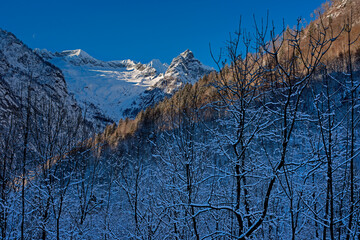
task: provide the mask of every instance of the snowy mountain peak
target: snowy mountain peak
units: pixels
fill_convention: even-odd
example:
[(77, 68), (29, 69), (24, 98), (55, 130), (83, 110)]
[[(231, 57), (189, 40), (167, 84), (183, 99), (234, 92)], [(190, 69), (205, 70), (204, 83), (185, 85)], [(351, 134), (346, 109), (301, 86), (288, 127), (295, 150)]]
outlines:
[(75, 49), (77, 50), (66, 50), (59, 53), (55, 53), (55, 56), (60, 57), (64, 57), (68, 62), (72, 62), (74, 64), (82, 65), (91, 64), (95, 64), (99, 62), (100, 61), (94, 58), (84, 51), (80, 49)]
[(188, 49), (186, 50), (182, 53), (179, 55), (185, 59), (190, 59), (194, 58), (193, 52)]
[(87, 58), (94, 58), (89, 55), (89, 54), (84, 51), (80, 49), (75, 49), (77, 50), (66, 50), (61, 52), (60, 54), (64, 56), (72, 57)]
[(68, 83), (69, 90), (75, 97), (80, 106), (87, 110), (88, 115), (96, 117), (100, 114), (116, 121), (121, 118), (129, 116), (135, 116), (137, 112), (163, 99), (165, 95), (172, 94), (185, 83), (194, 83), (203, 75), (213, 70), (202, 64), (195, 58), (193, 53), (188, 49), (175, 58), (170, 65), (163, 63), (158, 59), (154, 59), (146, 64), (130, 60), (102, 61), (94, 58), (84, 51), (80, 49), (63, 51), (53, 53), (45, 49), (35, 49), (34, 52), (62, 70)]
[(164, 63), (163, 63), (158, 59), (154, 59), (150, 61), (147, 65), (155, 69), (156, 69), (157, 73), (165, 73), (169, 66), (168, 64)]
[(71, 63), (75, 65), (83, 65), (92, 64), (96, 65), (100, 64), (101, 61), (98, 60), (94, 58), (84, 51), (80, 49), (72, 50), (65, 50), (61, 52), (57, 52), (53, 53), (49, 51), (46, 49), (34, 49), (34, 52), (45, 59), (48, 60), (56, 58), (61, 58), (65, 61)]
[(68, 63), (75, 66), (86, 66), (91, 67), (91, 66), (111, 68), (132, 68), (139, 63), (129, 59), (125, 60), (109, 61), (108, 62), (96, 59), (83, 50), (81, 49), (70, 50), (66, 50), (59, 52), (52, 53), (46, 49), (34, 49), (34, 52), (46, 60), (51, 61), (55, 66), (62, 65)]
[(78, 56), (89, 56), (86, 52), (80, 49), (75, 49), (77, 50), (73, 50), (63, 51), (65, 52), (69, 52), (71, 54)]
[(209, 73), (214, 70), (214, 69), (208, 66), (203, 65), (200, 61), (195, 58), (193, 53), (189, 50), (187, 48), (187, 50), (180, 54), (178, 57), (174, 58), (170, 65), (165, 74), (165, 76), (170, 77), (170, 76), (177, 79), (181, 79), (182, 83), (194, 83), (202, 76)]

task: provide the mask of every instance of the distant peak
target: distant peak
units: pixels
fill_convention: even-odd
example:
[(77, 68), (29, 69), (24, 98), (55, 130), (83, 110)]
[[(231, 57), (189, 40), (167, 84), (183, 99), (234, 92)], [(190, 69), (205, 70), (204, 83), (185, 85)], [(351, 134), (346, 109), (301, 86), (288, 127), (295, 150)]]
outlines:
[(154, 64), (162, 64), (160, 60), (158, 59), (152, 59), (149, 63), (149, 65)]
[[(200, 77), (213, 71), (212, 68), (204, 65), (198, 60), (194, 56), (192, 52), (188, 49), (178, 56), (179, 57), (174, 58), (170, 65), (165, 73), (165, 77), (171, 77), (177, 79), (176, 85), (180, 82), (187, 83), (195, 83)], [(174, 90), (170, 90), (166, 92), (173, 91)]]
[(88, 54), (86, 52), (80, 49), (77, 49), (72, 51), (75, 55), (79, 56), (83, 54)]
[(76, 49), (74, 50), (65, 50), (61, 52), (57, 52), (54, 54), (56, 58), (57, 57), (63, 58), (64, 60), (70, 62), (75, 65), (97, 64), (98, 64), (102, 61), (100, 61), (94, 58), (84, 51), (85, 50), (80, 49)]
[(83, 50), (81, 49), (77, 49), (73, 50), (65, 50), (60, 53), (62, 55), (71, 57), (78, 56), (76, 57), (89, 58), (93, 58), (90, 55)]
[(169, 66), (165, 63), (164, 65), (159, 59), (154, 59), (150, 61), (147, 65), (153, 68), (159, 73), (165, 73), (168, 67)]
[(188, 49), (186, 50), (182, 53), (179, 55), (186, 59), (187, 58), (194, 58), (194, 56), (192, 52), (193, 51), (191, 51)]

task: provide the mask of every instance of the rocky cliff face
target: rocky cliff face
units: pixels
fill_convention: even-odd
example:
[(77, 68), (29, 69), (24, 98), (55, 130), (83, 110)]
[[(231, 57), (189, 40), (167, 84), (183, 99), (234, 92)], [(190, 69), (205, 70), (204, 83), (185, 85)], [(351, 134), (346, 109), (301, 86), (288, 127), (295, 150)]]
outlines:
[(193, 53), (189, 50), (186, 50), (177, 57), (173, 59), (168, 69), (166, 70), (163, 81), (159, 81), (155, 86), (163, 89), (165, 93), (171, 94), (184, 84), (189, 83), (193, 84), (203, 76), (209, 73), (214, 70), (213, 68), (203, 65), (200, 61), (195, 58)]
[(25, 105), (28, 93), (31, 94), (31, 98), (34, 104), (37, 103), (47, 104), (48, 107), (55, 111), (66, 111), (68, 115), (74, 117), (81, 114), (80, 109), (73, 97), (67, 92), (67, 85), (61, 70), (56, 67), (39, 56), (24, 44), (11, 33), (0, 29), (0, 121), (0, 125), (5, 126), (10, 120), (11, 116), (15, 116), (19, 118)]

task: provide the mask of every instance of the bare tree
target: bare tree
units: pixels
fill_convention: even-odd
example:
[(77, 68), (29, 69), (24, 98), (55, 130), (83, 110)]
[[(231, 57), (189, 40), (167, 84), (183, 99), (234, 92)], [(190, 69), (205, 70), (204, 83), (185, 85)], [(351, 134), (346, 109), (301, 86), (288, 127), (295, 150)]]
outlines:
[(350, 161), (350, 203), (348, 227), (348, 232), (345, 239), (349, 240), (352, 234), (354, 239), (355, 235), (352, 232), (353, 224), (353, 220), (356, 201), (355, 198), (355, 169), (354, 165), (355, 151), (355, 135), (356, 126), (358, 121), (356, 116), (357, 94), (357, 90), (359, 86), (359, 83), (356, 83), (353, 72), (353, 66), (352, 51), (351, 46), (359, 39), (360, 33), (355, 39), (351, 39), (353, 22), (352, 17), (352, 13), (350, 13), (350, 17), (349, 15), (347, 21), (345, 24), (344, 30), (347, 36), (347, 54), (348, 62), (347, 60), (348, 73), (350, 85), (350, 115), (349, 120), (350, 124), (349, 129), (350, 127), (350, 153), (349, 157)]
[[(222, 138), (224, 155), (233, 166), (234, 172), (232, 175), (235, 180), (235, 202), (233, 206), (227, 206), (223, 208), (230, 211), (235, 217), (238, 225), (237, 231), (232, 234), (239, 236), (243, 234), (246, 228), (252, 225), (252, 215), (250, 211), (249, 195), (247, 175), (249, 175), (249, 150), (260, 131), (264, 129), (269, 122), (263, 122), (264, 108), (260, 105), (261, 95), (261, 89), (263, 73), (261, 63), (264, 52), (260, 52), (259, 45), (254, 41), (252, 41), (251, 34), (243, 30), (240, 22), (238, 32), (235, 33), (234, 37), (231, 36), (226, 49), (227, 57), (230, 63), (229, 67), (221, 57), (221, 54), (218, 60), (212, 55), (215, 62), (220, 70), (214, 85), (218, 93), (219, 101), (214, 104), (214, 109), (222, 113), (223, 122), (220, 126), (225, 129), (228, 128), (230, 132), (221, 132), (218, 136)], [(228, 153), (227, 145), (231, 146), (232, 154)], [(222, 208), (219, 205), (215, 208)]]
[[(266, 104), (267, 108), (279, 117), (279, 139), (281, 143), (279, 150), (280, 154), (279, 159), (276, 163), (272, 163), (273, 169), (273, 174), (270, 178), (263, 202), (263, 206), (257, 220), (241, 235), (240, 239), (244, 239), (249, 236), (258, 229), (265, 219), (269, 206), (271, 194), (275, 184), (279, 171), (283, 170), (287, 186), (289, 193), (293, 190), (289, 183), (286, 168), (286, 163), (288, 148), (296, 122), (299, 118), (299, 107), (303, 93), (311, 77), (319, 65), (322, 58), (329, 49), (337, 37), (332, 35), (331, 26), (326, 26), (321, 20), (317, 29), (317, 33), (308, 37), (307, 44), (302, 43), (304, 39), (300, 26), (300, 20), (295, 30), (283, 30), (281, 35), (276, 36), (274, 29), (270, 32), (271, 41), (265, 41), (266, 34), (257, 28), (257, 34), (259, 43), (269, 58), (270, 66), (269, 70), (273, 75), (271, 85), (277, 87), (277, 101), (273, 107), (271, 103)], [(295, 217), (293, 209), (293, 198), (289, 194), (291, 221), (292, 239), (295, 239), (296, 231)]]

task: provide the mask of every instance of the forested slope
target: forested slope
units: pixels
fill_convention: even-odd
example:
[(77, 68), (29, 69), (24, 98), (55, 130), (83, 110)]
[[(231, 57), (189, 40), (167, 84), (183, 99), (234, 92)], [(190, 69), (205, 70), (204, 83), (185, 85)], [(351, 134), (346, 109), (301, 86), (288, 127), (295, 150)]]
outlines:
[[(73, 148), (51, 167), (44, 167), (42, 173), (32, 178), (22, 192), (3, 184), (3, 220), (7, 225), (1, 230), (5, 239), (20, 238), (22, 233), (26, 238), (59, 239), (357, 239), (359, 235), (360, 198), (359, 125), (359, 69), (358, 16), (346, 18), (352, 7), (358, 6), (358, 1), (334, 1), (307, 27), (288, 28), (276, 33), (271, 26), (258, 26), (255, 37), (242, 28), (235, 33), (226, 46), (227, 65), (213, 56), (220, 70), (205, 76), (193, 85), (188, 84), (171, 97), (139, 113), (135, 119), (126, 119), (107, 127), (103, 133), (97, 134), (92, 139), (85, 139), (86, 134), (78, 134)], [(20, 209), (16, 207), (22, 199), (24, 203)], [(28, 156), (25, 160), (32, 161), (37, 158)]]

